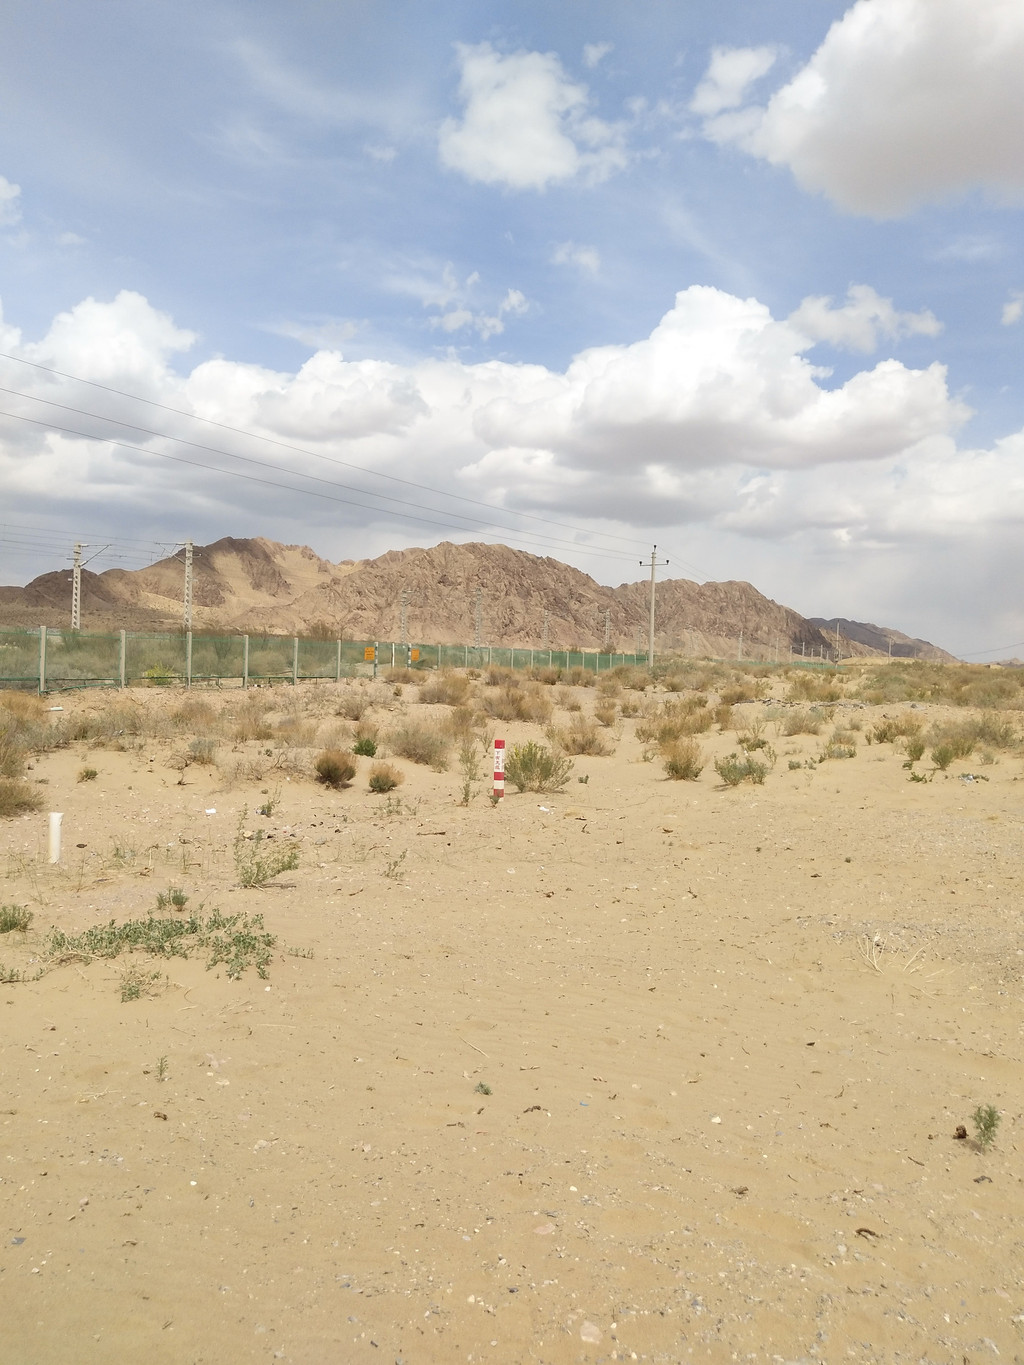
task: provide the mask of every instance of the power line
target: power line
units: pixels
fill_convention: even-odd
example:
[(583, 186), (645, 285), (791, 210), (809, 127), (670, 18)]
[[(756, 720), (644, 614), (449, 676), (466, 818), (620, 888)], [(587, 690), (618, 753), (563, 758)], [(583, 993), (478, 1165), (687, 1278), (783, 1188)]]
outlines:
[[(387, 508), (349, 498), (343, 498), (266, 479), (102, 435), (92, 434), (21, 414), (0, 410), (0, 416), (45, 428), (50, 431), (106, 444), (202, 469), (232, 478), (237, 478), (307, 496), (313, 496), (378, 513), (386, 513), (419, 523), (438, 526), (446, 530), (485, 530), (489, 527), (501, 531), (504, 537), (558, 550), (586, 551), (596, 557), (629, 562), (629, 556), (621, 552), (541, 537), (537, 532), (521, 531), (454, 513), (448, 515), (471, 525), (455, 527), (451, 520), (443, 521), (406, 512), (392, 512)], [(202, 445), (184, 438), (151, 432), (133, 425), (58, 404), (50, 404), (94, 419), (127, 427), (173, 442), (309, 481), (348, 490), (351, 486), (247, 456)], [(354, 489), (368, 496), (399, 504), (404, 507), (414, 505), (387, 495)], [(31, 395), (17, 394), (33, 401), (51, 403), (45, 399), (36, 399)], [(16, 391), (0, 389), (10, 394)]]
[[(414, 481), (368, 469), (363, 466), (283, 441), (164, 404), (107, 385), (46, 366), (9, 353), (0, 352), (0, 357), (75, 382), (84, 384), (132, 401), (139, 402), (163, 411), (256, 440), (260, 440), (287, 450), (357, 471), (371, 477), (395, 483), (437, 496), (483, 508), (492, 512), (500, 512), (572, 532), (598, 536), (630, 545), (639, 545), (645, 543), (636, 538), (620, 536), (613, 533), (586, 531), (579, 527), (529, 513), (513, 511), (485, 502), (431, 487)], [(361, 489), (369, 496), (386, 497)], [(185, 438), (166, 437), (166, 439), (181, 440)], [(52, 402), (47, 399), (35, 399), (41, 402)], [(115, 422), (119, 419), (101, 418)], [(31, 399), (33, 395), (20, 394)], [(59, 408), (64, 405), (52, 403)], [(14, 393), (19, 391), (5, 390)]]

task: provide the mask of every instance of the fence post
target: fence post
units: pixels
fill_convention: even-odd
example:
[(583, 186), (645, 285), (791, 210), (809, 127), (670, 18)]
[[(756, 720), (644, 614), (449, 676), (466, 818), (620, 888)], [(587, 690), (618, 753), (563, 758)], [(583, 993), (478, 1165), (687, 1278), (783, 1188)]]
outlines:
[(249, 680), (249, 637), (247, 634), (243, 636), (243, 671), (242, 682), (243, 690), (247, 689)]
[(192, 684), (192, 645), (193, 639), (191, 629), (186, 634), (186, 685), (189, 689)]
[(293, 685), (297, 686), (298, 678), (298, 663), (299, 641), (298, 637), (293, 637), (293, 655), (292, 678)]
[(122, 629), (120, 633), (119, 662), (119, 686), (123, 689), (126, 685), (126, 630)]
[(46, 656), (47, 627), (41, 624), (39, 635), (40, 635), (39, 652), (39, 679), (38, 688), (39, 694), (43, 694), (45, 690)]
[(336, 682), (340, 682), (342, 666), (342, 643), (340, 639), (337, 642), (336, 669)]

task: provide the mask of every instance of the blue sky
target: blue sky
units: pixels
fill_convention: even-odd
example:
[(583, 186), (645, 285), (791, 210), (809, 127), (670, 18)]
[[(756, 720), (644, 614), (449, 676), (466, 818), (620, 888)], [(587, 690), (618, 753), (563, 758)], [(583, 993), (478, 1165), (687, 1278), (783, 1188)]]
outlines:
[(657, 540), (675, 576), (745, 580), (801, 611), (890, 623), (967, 654), (1024, 640), (1024, 608), (1017, 593), (1024, 500), (1024, 239), (1020, 230), (1024, 173), (1024, 11), (1016, 0), (779, 0), (690, 5), (432, 3), (25, 3), (9, 0), (0, 25), (0, 352), (0, 481), (4, 494), (0, 579), (16, 583), (66, 561), (73, 540), (109, 545), (93, 566), (141, 563), (177, 539), (262, 534), (342, 559), (443, 539), (498, 539), (576, 564), (606, 583), (637, 578), (644, 548)]

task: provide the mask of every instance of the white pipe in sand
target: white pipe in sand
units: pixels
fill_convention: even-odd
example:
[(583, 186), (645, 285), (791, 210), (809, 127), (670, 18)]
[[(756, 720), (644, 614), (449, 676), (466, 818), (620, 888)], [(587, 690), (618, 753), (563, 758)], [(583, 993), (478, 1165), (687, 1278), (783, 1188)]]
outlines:
[(51, 812), (49, 816), (49, 864), (55, 864), (60, 861), (61, 851), (61, 832), (63, 813)]

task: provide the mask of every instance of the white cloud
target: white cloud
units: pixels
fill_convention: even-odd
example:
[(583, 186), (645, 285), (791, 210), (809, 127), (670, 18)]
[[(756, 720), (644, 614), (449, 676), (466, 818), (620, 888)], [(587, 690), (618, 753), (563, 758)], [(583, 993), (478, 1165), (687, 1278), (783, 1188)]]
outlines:
[(529, 310), (529, 302), (519, 289), (509, 288), (503, 298), (489, 309), (474, 303), (474, 296), (482, 282), (479, 273), (474, 271), (461, 283), (450, 261), (439, 270), (434, 263), (424, 262), (397, 269), (385, 278), (385, 283), (392, 291), (417, 298), (424, 307), (440, 310), (430, 321), (430, 327), (454, 334), (464, 329), (475, 331), (484, 341), (505, 331), (505, 317), (522, 315)]
[(472, 180), (519, 190), (535, 189), (581, 177), (595, 183), (627, 164), (621, 129), (590, 114), (588, 88), (570, 80), (556, 54), (520, 51), (504, 57), (485, 42), (475, 46), (457, 45), (461, 69), (460, 94), (465, 107), (462, 119), (446, 118), (438, 134), (441, 163)]
[(551, 257), (552, 263), (557, 264), (574, 266), (588, 273), (596, 275), (600, 269), (600, 255), (596, 248), (569, 241), (557, 244)]
[(1012, 325), (1020, 321), (1024, 313), (1024, 292), (1014, 290), (1009, 300), (1003, 305), (1001, 320), (1004, 326)]
[(846, 304), (833, 309), (831, 296), (807, 296), (789, 318), (790, 324), (813, 342), (824, 341), (838, 348), (868, 353), (877, 349), (881, 339), (895, 340), (912, 335), (937, 336), (942, 330), (942, 325), (928, 309), (915, 313), (897, 311), (891, 300), (879, 296), (872, 287), (864, 285), (851, 285), (848, 291)]
[(432, 325), (450, 333), (469, 328), (476, 331), (483, 341), (504, 332), (506, 316), (519, 316), (528, 311), (529, 305), (524, 295), (518, 289), (509, 289), (493, 314), (473, 311), (463, 306), (453, 308), (432, 321)]
[(13, 226), (20, 222), (21, 216), (20, 200), (21, 188), (0, 175), (0, 226)]
[(613, 50), (614, 45), (610, 42), (586, 43), (583, 49), (584, 65), (589, 69), (595, 69), (603, 59), (607, 55)]
[(920, 205), (981, 188), (999, 197), (1019, 198), (1024, 191), (1024, 80), (1024, 6), (1017, 0), (858, 0), (830, 30), (813, 57), (766, 105), (715, 116), (712, 75), (717, 53), (700, 89), (708, 83), (705, 135), (719, 142), (733, 142), (776, 165), (787, 165), (803, 188), (821, 192), (845, 210), (882, 217), (898, 216)]
[(733, 109), (742, 104), (749, 86), (768, 72), (776, 60), (776, 52), (770, 47), (755, 48), (713, 49), (708, 68), (690, 103), (691, 111), (710, 119), (727, 109)]

